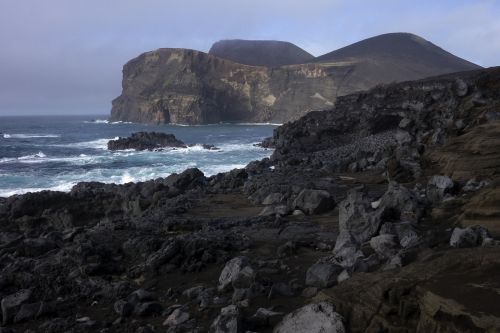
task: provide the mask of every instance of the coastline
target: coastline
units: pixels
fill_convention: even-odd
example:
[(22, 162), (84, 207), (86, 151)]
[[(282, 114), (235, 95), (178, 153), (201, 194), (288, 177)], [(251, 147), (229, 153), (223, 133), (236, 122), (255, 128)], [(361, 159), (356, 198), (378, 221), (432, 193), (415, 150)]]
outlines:
[[(229, 321), (241, 330), (270, 332), (300, 327), (301, 323), (314, 321), (319, 325), (335, 325), (351, 332), (394, 328), (412, 331), (431, 331), (451, 326), (458, 332), (468, 332), (470, 328), (485, 330), (500, 321), (493, 305), (499, 302), (495, 273), (500, 265), (499, 226), (494, 213), (500, 175), (500, 123), (492, 115), (500, 105), (499, 87), (500, 69), (495, 68), (379, 87), (366, 92), (340, 97), (333, 111), (311, 112), (297, 121), (276, 128), (273, 139), (276, 147), (271, 157), (207, 178), (197, 168), (147, 182), (123, 184), (80, 183), (68, 193), (40, 192), (0, 200), (1, 298), (24, 297), (3, 316), (4, 324), (19, 329), (34, 328), (75, 327), (83, 332), (109, 327), (111, 331), (136, 331), (149, 325), (187, 331), (222, 330)], [(449, 320), (459, 312), (464, 321)]]

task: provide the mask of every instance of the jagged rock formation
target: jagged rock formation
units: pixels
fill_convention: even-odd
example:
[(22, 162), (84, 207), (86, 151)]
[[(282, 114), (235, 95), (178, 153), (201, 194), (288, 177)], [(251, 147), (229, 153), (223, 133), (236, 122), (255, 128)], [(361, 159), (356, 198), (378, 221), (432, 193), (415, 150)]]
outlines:
[[(420, 78), (445, 73), (474, 69), (478, 66), (456, 57), (417, 36), (409, 34), (389, 34), (362, 41), (329, 54), (313, 59), (288, 44), (280, 42), (255, 42), (227, 41), (214, 45), (210, 54), (187, 49), (161, 49), (143, 54), (127, 63), (123, 69), (123, 93), (114, 100), (111, 115), (112, 120), (140, 122), (200, 124), (222, 122), (284, 122), (296, 119), (313, 110), (330, 109), (338, 96), (367, 89), (379, 84)], [(286, 65), (301, 60), (308, 63)], [(219, 55), (236, 61), (223, 59), (214, 55)], [(252, 66), (244, 64), (257, 64), (265, 66)], [(268, 68), (276, 64), (282, 66)], [(285, 52), (290, 58), (284, 57)]]
[(125, 150), (129, 149), (142, 150), (158, 150), (164, 148), (185, 148), (187, 147), (185, 143), (179, 140), (172, 134), (153, 132), (135, 132), (137, 133), (132, 133), (130, 137), (114, 139), (109, 141), (107, 145), (109, 150)]
[(222, 40), (213, 44), (208, 53), (217, 57), (233, 61), (242, 64), (255, 66), (278, 67), (288, 65), (305, 63), (314, 59), (314, 56), (304, 50), (293, 44), (288, 42), (278, 41), (252, 40)]

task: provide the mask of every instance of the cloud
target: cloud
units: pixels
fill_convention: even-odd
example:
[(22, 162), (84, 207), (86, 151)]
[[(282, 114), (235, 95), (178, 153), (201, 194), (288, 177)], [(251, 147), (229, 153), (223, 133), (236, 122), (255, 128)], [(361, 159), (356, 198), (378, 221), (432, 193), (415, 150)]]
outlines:
[(318, 55), (377, 34), (395, 31), (407, 31), (419, 34), (453, 53), (487, 66), (497, 64), (500, 51), (500, 9), (496, 1), (463, 1), (457, 0), (412, 2), (392, 0), (216, 0), (209, 1), (201, 0), (73, 0), (1, 0), (0, 5), (0, 46), (0, 114), (13, 113), (32, 113), (109, 112), (111, 100), (121, 92), (121, 67), (125, 62), (143, 52), (161, 47), (184, 47), (207, 51), (214, 41), (226, 38), (275, 39), (291, 41), (312, 53)]

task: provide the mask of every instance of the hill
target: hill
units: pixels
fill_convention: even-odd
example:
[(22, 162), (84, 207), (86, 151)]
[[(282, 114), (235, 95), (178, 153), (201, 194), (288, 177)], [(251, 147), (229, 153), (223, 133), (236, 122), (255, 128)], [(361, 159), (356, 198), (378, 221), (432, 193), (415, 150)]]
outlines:
[(351, 75), (351, 80), (358, 81), (365, 81), (369, 83), (386, 82), (394, 82), (418, 79), (442, 74), (472, 70), (482, 68), (477, 65), (456, 56), (448, 52), (419, 36), (409, 33), (388, 33), (363, 40), (315, 58), (310, 62), (321, 63), (337, 63), (348, 62), (356, 64), (355, 70)]
[(277, 67), (287, 65), (304, 63), (313, 60), (314, 56), (297, 46), (289, 42), (269, 40), (244, 40), (237, 39), (233, 40), (224, 40), (214, 43), (209, 52), (209, 54), (225, 59), (233, 61), (242, 64), (256, 66)]

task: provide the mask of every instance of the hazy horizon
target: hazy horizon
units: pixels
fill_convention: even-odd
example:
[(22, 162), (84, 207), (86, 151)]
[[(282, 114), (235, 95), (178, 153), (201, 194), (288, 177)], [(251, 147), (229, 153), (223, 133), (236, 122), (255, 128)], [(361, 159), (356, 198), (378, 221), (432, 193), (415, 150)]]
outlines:
[(261, 0), (235, 2), (230, 0), (200, 1), (173, 1), (147, 0), (139, 2), (130, 0), (108, 1), (20, 0), (5, 0), (0, 3), (0, 41), (3, 48), (0, 58), (0, 115), (80, 115), (108, 115), (111, 108), (111, 101), (121, 93), (121, 68), (126, 62), (144, 52), (163, 47), (181, 47), (207, 51), (214, 42), (223, 39), (260, 39), (289, 41), (316, 56), (376, 35), (392, 32), (409, 32), (419, 35), (457, 56), (486, 67), (499, 65), (500, 43), (500, 2), (491, 0), (471, 1), (423, 1), (412, 3), (390, 0), (375, 1), (317, 0), (302, 1), (290, 0), (265, 1)]

